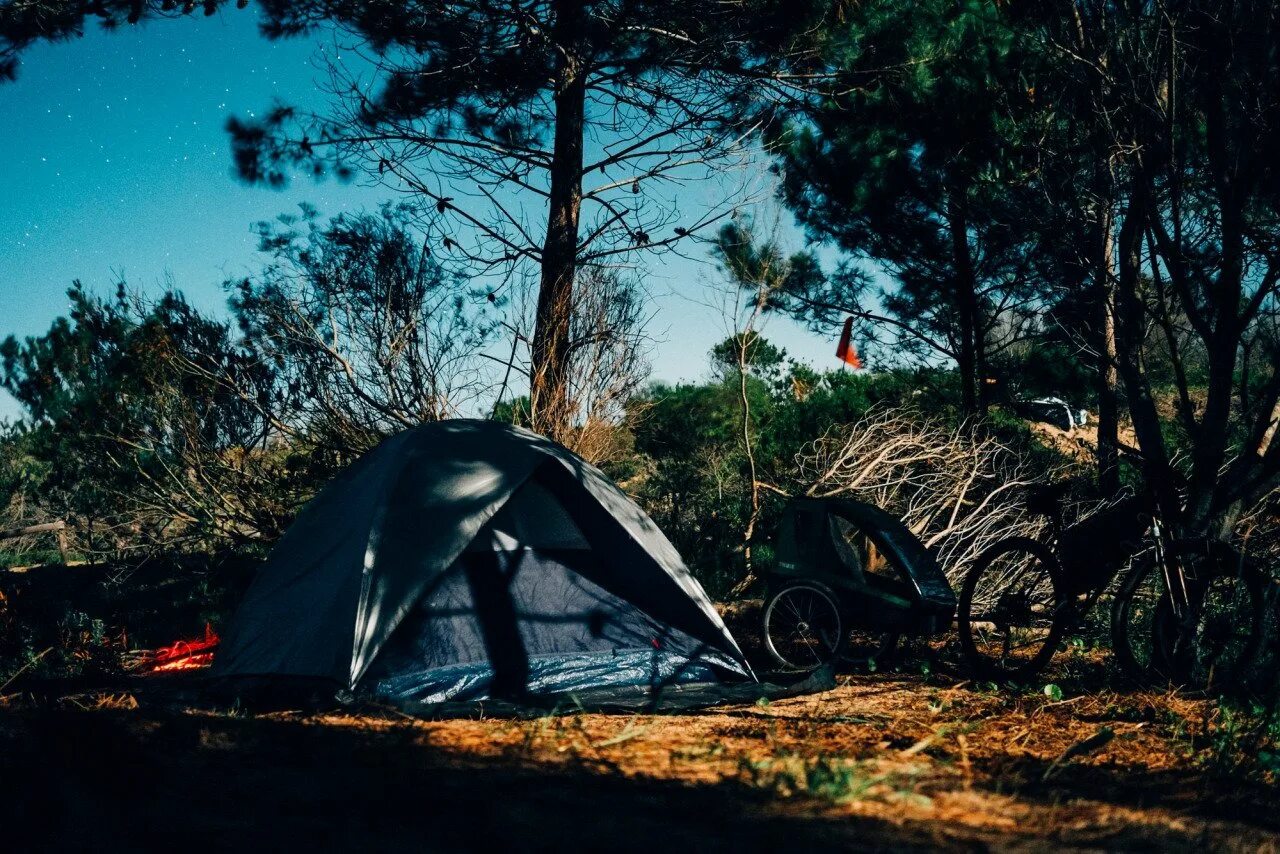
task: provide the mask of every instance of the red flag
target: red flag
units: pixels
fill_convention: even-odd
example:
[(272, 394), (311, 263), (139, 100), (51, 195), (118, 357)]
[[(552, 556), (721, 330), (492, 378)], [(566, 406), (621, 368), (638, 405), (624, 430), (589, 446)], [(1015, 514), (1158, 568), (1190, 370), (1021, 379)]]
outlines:
[(845, 321), (835, 356), (843, 362), (848, 364), (855, 369), (861, 369), (863, 365), (851, 340), (853, 318), (849, 317)]

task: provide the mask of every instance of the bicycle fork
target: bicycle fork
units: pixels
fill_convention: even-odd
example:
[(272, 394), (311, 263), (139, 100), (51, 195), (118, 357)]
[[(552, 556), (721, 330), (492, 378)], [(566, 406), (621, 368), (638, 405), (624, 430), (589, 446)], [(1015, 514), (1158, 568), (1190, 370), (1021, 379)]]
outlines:
[[(1198, 618), (1187, 582), (1186, 573), (1176, 553), (1167, 548), (1166, 532), (1159, 519), (1155, 517), (1152, 522), (1152, 534), (1156, 558), (1164, 577), (1166, 594), (1176, 630), (1167, 664), (1176, 667), (1191, 651), (1187, 649), (1188, 642), (1194, 643), (1196, 633), (1194, 624)], [(1153, 626), (1153, 631), (1158, 631), (1158, 626)], [(1153, 637), (1153, 644), (1159, 642)]]

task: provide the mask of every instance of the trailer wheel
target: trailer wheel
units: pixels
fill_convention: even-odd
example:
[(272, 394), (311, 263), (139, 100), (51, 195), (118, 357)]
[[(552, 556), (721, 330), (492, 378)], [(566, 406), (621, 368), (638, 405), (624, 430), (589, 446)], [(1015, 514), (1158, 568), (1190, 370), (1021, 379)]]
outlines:
[(836, 595), (824, 585), (809, 580), (786, 585), (768, 598), (763, 611), (763, 632), (765, 645), (772, 658), (784, 669), (800, 672), (812, 670), (835, 660), (843, 651), (848, 639), (848, 630)]

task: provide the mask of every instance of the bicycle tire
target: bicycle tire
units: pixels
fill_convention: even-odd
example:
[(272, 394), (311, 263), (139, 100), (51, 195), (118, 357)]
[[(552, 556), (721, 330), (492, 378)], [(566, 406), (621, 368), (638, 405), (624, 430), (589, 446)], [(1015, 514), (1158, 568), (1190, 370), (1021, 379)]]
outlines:
[[(1055, 653), (1070, 623), (1062, 604), (1059, 590), (1060, 564), (1049, 549), (1041, 542), (1026, 537), (1013, 537), (996, 543), (981, 553), (965, 576), (957, 609), (957, 627), (961, 651), (971, 670), (981, 676), (997, 680), (1026, 681), (1043, 670)], [(1042, 586), (1047, 584), (1047, 590), (1039, 590), (1037, 596), (1046, 600), (1039, 605), (1050, 610), (1038, 619), (1037, 631), (1044, 633), (1038, 640), (1031, 641), (1034, 646), (1029, 655), (1011, 664), (1008, 657), (1009, 645), (1007, 639), (1002, 642), (1002, 654), (997, 657), (990, 654), (988, 640), (978, 635), (982, 624), (993, 624), (998, 628), (997, 620), (979, 619), (974, 617), (1000, 617), (1005, 615), (986, 613), (985, 609), (1000, 610), (1000, 604), (979, 603), (979, 610), (975, 612), (975, 598), (978, 593), (979, 582), (1001, 559), (1010, 558), (1016, 561), (1019, 555), (1037, 561), (1040, 565), (1030, 583)], [(1009, 596), (1009, 590), (1002, 590), (999, 597)]]
[(1249, 597), (1243, 608), (1215, 620), (1241, 640), (1233, 660), (1218, 668), (1216, 659), (1206, 668), (1198, 656), (1206, 643), (1198, 636), (1211, 630), (1204, 614), (1199, 614), (1192, 661), (1175, 653), (1175, 644), (1180, 632), (1170, 599), (1163, 589), (1163, 574), (1155, 575), (1159, 568), (1152, 551), (1138, 557), (1126, 575), (1113, 603), (1111, 621), (1113, 654), (1123, 673), (1141, 683), (1171, 682), (1199, 689), (1234, 686), (1246, 677), (1249, 668), (1261, 652), (1266, 632), (1265, 575), (1249, 563), (1239, 561), (1239, 553), (1224, 543), (1200, 540), (1180, 540), (1172, 546), (1182, 559), (1207, 558), (1204, 576), (1193, 581), (1192, 602), (1206, 595), (1216, 582), (1234, 578), (1242, 583), (1233, 588), (1233, 597), (1242, 592)]

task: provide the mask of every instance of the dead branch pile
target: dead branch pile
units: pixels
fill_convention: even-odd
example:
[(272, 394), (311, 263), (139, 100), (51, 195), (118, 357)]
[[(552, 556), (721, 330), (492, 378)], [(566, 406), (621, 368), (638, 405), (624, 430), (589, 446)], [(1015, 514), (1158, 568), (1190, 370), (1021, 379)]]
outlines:
[[(836, 427), (802, 449), (797, 458), (802, 493), (811, 497), (850, 496), (879, 506), (901, 519), (934, 552), (954, 585), (979, 552), (1007, 536), (1040, 536), (1047, 522), (1026, 510), (1025, 494), (1028, 486), (1060, 479), (1070, 471), (1066, 464), (1048, 469), (1008, 446), (1000, 439), (967, 423), (952, 425), (909, 409), (874, 409), (856, 423)], [(1067, 518), (1078, 516), (1084, 508), (1071, 508)]]

